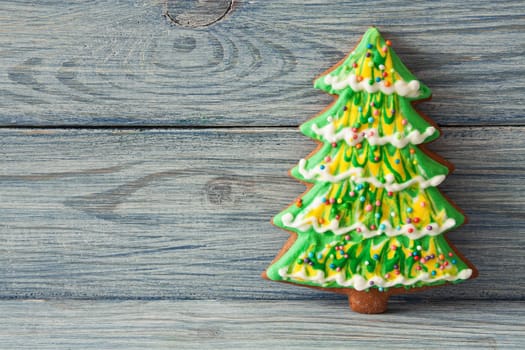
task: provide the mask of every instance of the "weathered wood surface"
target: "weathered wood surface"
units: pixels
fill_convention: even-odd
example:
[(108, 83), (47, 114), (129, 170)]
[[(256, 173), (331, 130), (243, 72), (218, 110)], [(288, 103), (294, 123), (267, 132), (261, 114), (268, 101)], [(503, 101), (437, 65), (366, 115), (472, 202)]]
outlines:
[(522, 302), (494, 303), (485, 301), (445, 302), (430, 304), (421, 302), (392, 304), (390, 313), (382, 315), (361, 315), (342, 310), (339, 301), (280, 301), (276, 302), (248, 301), (204, 301), (197, 303), (190, 301), (125, 301), (53, 301), (32, 300), (28, 301), (0, 301), (0, 312), (11, 316), (0, 318), (0, 347), (7, 349), (32, 349), (47, 350), (88, 348), (93, 349), (258, 349), (459, 349), (521, 349), (525, 340), (525, 306)]
[[(330, 294), (262, 280), (259, 275), (280, 249), (288, 237), (287, 232), (271, 226), (269, 219), (304, 191), (304, 186), (287, 176), (287, 170), (315, 146), (295, 128), (248, 128), (244, 129), (118, 130), (4, 129), (0, 131), (0, 241), (0, 298), (209, 299), (286, 299), (337, 298)], [(470, 223), (452, 232), (448, 237), (480, 270), (480, 278), (458, 285), (405, 296), (409, 299), (432, 298), (522, 300), (525, 293), (525, 228), (522, 215), (525, 211), (524, 127), (476, 127), (472, 128), (444, 128), (442, 137), (431, 148), (456, 165), (456, 170), (441, 187), (469, 215)]]
[[(0, 316), (0, 349), (151, 349), (382, 348), (426, 349), (521, 348), (525, 340), (525, 258), (525, 170), (524, 57), (525, 7), (524, 1), (458, 1), (420, 2), (392, 1), (133, 0), (125, 1), (9, 1), (0, 1)], [(351, 313), (340, 296), (262, 280), (259, 275), (288, 238), (287, 233), (270, 225), (269, 219), (305, 189), (286, 172), (315, 146), (294, 127), (325, 107), (332, 97), (311, 88), (312, 78), (342, 58), (356, 43), (369, 25), (378, 25), (410, 69), (435, 92), (433, 100), (417, 107), (444, 127), (444, 136), (431, 147), (456, 165), (456, 170), (441, 187), (466, 212), (471, 223), (451, 232), (449, 239), (480, 269), (480, 278), (466, 283), (394, 298), (389, 315), (367, 316)]]
[[(1, 1), (0, 6), (0, 125), (189, 125), (254, 126), (297, 125), (324, 107), (332, 98), (310, 87), (313, 77), (337, 62), (354, 46), (369, 25), (376, 24), (395, 43), (394, 47), (413, 72), (434, 91), (434, 100), (420, 107), (442, 125), (523, 125), (525, 121), (523, 93), (525, 86), (525, 67), (523, 37), (525, 30), (525, 3), (521, 1), (497, 1), (489, 0), (424, 2), (388, 1), (235, 1), (233, 10), (228, 9), (228, 1), (101, 1), (85, 0), (65, 3), (60, 1)], [(183, 25), (200, 26), (218, 20), (214, 25), (198, 29), (177, 26), (163, 16), (166, 11)]]

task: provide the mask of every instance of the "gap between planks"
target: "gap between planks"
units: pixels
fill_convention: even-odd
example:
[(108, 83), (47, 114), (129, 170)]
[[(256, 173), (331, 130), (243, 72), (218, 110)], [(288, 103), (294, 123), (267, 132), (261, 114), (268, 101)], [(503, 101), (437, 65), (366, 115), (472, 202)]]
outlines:
[[(300, 124), (296, 125), (292, 124), (288, 125), (260, 126), (252, 126), (248, 125), (244, 126), (234, 125), (217, 125), (213, 126), (203, 125), (121, 125), (76, 125), (46, 125), (42, 126), (38, 125), (23, 125), (19, 126), (5, 125), (0, 125), (0, 129), (19, 130), (44, 130), (48, 129), (59, 130), (65, 130), (69, 129), (74, 130), (105, 130), (109, 129), (130, 130), (187, 130), (202, 130), (225, 129), (236, 129), (240, 130), (253, 129), (286, 129), (299, 128)], [(496, 128), (520, 128), (525, 127), (525, 124), (512, 125), (504, 124), (493, 124), (489, 125), (479, 124), (470, 124), (468, 125), (445, 125), (447, 126), (437, 125), (441, 128), (452, 129)]]

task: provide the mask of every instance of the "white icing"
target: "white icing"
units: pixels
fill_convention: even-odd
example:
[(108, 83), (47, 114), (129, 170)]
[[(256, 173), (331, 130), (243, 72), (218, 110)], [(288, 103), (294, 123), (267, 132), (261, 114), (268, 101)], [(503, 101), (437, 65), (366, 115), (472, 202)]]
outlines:
[(329, 143), (335, 143), (343, 139), (348, 145), (352, 146), (356, 145), (366, 138), (368, 143), (371, 145), (384, 145), (389, 143), (398, 148), (403, 148), (410, 143), (415, 145), (423, 143), (427, 138), (434, 134), (436, 130), (434, 127), (430, 126), (422, 133), (418, 130), (414, 130), (405, 136), (398, 132), (391, 135), (381, 136), (376, 128), (371, 128), (357, 132), (353, 132), (351, 128), (344, 128), (337, 132), (335, 132), (335, 124), (330, 123), (320, 129), (316, 124), (312, 125), (311, 130), (318, 135), (322, 137)]
[(324, 271), (318, 271), (315, 276), (308, 276), (303, 268), (297, 272), (289, 274), (288, 271), (289, 267), (285, 267), (279, 270), (279, 274), (285, 279), (289, 279), (313, 282), (319, 285), (323, 285), (334, 281), (339, 285), (343, 287), (352, 287), (357, 290), (361, 291), (371, 287), (370, 281), (374, 281), (374, 286), (386, 288), (393, 287), (397, 285), (403, 285), (408, 286), (413, 285), (420, 281), (427, 283), (437, 282), (443, 280), (447, 281), (464, 280), (470, 278), (472, 271), (471, 269), (466, 269), (461, 271), (456, 275), (445, 275), (434, 277), (430, 274), (425, 272), (420, 272), (417, 277), (411, 278), (407, 278), (401, 275), (397, 276), (394, 280), (386, 280), (380, 276), (376, 275), (368, 280), (359, 275), (355, 275), (346, 280), (344, 271), (341, 271), (329, 277), (325, 277)]
[[(396, 227), (392, 227), (388, 221), (381, 222), (377, 229), (371, 230), (364, 224), (357, 222), (349, 226), (339, 227), (340, 220), (335, 219), (331, 220), (329, 224), (321, 226), (318, 222), (316, 217), (307, 217), (303, 214), (299, 214), (294, 218), (290, 212), (282, 216), (282, 221), (285, 226), (299, 230), (304, 232), (312, 228), (318, 233), (332, 232), (336, 235), (342, 235), (355, 230), (360, 230), (364, 238), (368, 238), (385, 234), (390, 237), (405, 235), (412, 240), (420, 238), (424, 236), (435, 236), (440, 234), (453, 227), (457, 222), (452, 218), (448, 218), (441, 226), (436, 223), (430, 223), (418, 230), (412, 223), (400, 226), (399, 231)], [(307, 213), (311, 211), (311, 207), (317, 207), (323, 202), (315, 201), (304, 211)], [(384, 225), (383, 229), (379, 228), (380, 225)], [(427, 226), (433, 227), (430, 231)], [(411, 233), (407, 232), (411, 229)]]
[(312, 169), (306, 169), (306, 159), (301, 159), (298, 168), (299, 173), (307, 180), (314, 179), (326, 182), (338, 183), (345, 179), (350, 177), (354, 182), (359, 183), (367, 182), (379, 188), (384, 187), (387, 191), (396, 192), (400, 191), (416, 183), (418, 183), (421, 189), (424, 189), (430, 186), (436, 187), (445, 180), (445, 175), (437, 175), (429, 179), (426, 179), (419, 175), (418, 175), (407, 181), (402, 183), (394, 183), (395, 177), (391, 174), (387, 174), (385, 177), (385, 184), (374, 177), (362, 177), (363, 168), (357, 167), (351, 168), (344, 172), (335, 175), (329, 174), (329, 167), (327, 166), (323, 169), (316, 167)]
[(394, 93), (394, 92), (400, 96), (413, 97), (418, 97), (420, 85), (419, 81), (415, 80), (408, 82), (402, 80), (398, 80), (393, 84), (387, 87), (384, 80), (371, 84), (365, 79), (359, 82), (358, 82), (355, 74), (351, 74), (341, 80), (338, 76), (327, 75), (324, 79), (325, 83), (332, 86), (334, 89), (339, 90), (349, 86), (352, 90), (357, 91), (365, 90), (370, 93), (374, 93), (380, 91), (385, 94), (390, 95)]

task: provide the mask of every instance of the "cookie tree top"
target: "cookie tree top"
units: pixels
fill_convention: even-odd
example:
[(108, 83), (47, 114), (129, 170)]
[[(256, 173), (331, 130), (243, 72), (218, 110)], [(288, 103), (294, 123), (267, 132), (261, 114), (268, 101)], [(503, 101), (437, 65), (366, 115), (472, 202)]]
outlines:
[[(464, 223), (464, 217), (436, 188), (445, 178), (449, 171), (448, 167), (435, 160), (417, 145), (439, 138), (439, 130), (413, 108), (410, 102), (430, 98), (430, 90), (412, 75), (376, 29), (370, 27), (354, 51), (341, 62), (316, 80), (315, 87), (340, 97), (319, 115), (300, 126), (303, 134), (321, 142), (320, 147), (307, 159), (302, 159), (290, 173), (296, 178), (311, 184), (307, 192), (292, 205), (276, 216), (273, 221), (275, 225), (296, 233), (266, 272), (268, 279), (324, 288), (348, 294), (353, 308), (362, 312), (383, 312), (389, 295), (413, 288), (439, 285), (448, 282), (455, 283), (472, 277), (473, 267), (450, 246), (443, 233)], [(375, 310), (359, 308), (363, 303), (380, 305)]]

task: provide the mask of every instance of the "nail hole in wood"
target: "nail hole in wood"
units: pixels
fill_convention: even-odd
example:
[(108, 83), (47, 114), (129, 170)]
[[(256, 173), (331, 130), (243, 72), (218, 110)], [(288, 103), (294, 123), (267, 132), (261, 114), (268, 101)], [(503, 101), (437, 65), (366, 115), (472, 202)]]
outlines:
[(193, 28), (204, 27), (214, 24), (222, 20), (233, 8), (233, 4), (234, 0), (166, 0), (165, 14), (168, 19), (177, 25)]

